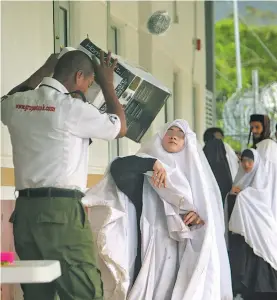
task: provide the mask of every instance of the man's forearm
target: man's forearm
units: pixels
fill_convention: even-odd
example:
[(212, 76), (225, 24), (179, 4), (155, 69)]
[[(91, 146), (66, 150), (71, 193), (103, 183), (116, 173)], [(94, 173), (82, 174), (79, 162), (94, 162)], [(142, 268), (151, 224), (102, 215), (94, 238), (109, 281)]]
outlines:
[(57, 57), (59, 56), (56, 54), (51, 54), (45, 63), (33, 74), (26, 80), (19, 85), (12, 89), (8, 94), (11, 95), (21, 91), (23, 87), (30, 89), (34, 89), (40, 84), (44, 77), (51, 76), (51, 75), (54, 71), (55, 66), (58, 60)]
[(8, 94), (9, 95), (16, 94), (14, 93), (20, 92), (22, 87), (27, 87), (31, 89), (35, 89), (40, 83), (43, 79), (43, 78), (51, 75), (53, 71), (53, 69), (49, 68), (50, 67), (44, 65), (33, 74), (26, 80), (19, 85), (12, 89)]
[(127, 130), (126, 119), (124, 110), (117, 97), (114, 89), (113, 84), (105, 84), (107, 85), (100, 87), (102, 88), (103, 96), (104, 96), (107, 107), (107, 113), (109, 113), (114, 114), (118, 116), (121, 122), (121, 128), (120, 132), (119, 137), (121, 137), (125, 136)]

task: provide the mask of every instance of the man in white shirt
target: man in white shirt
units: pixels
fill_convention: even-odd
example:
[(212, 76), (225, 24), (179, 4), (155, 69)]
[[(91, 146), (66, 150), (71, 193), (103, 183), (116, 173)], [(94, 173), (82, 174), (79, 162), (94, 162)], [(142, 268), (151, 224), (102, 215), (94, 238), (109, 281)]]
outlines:
[[(19, 193), (15, 209), (10, 219), (13, 224), (16, 251), (21, 260), (59, 260), (61, 264), (62, 276), (52, 283), (44, 284), (29, 284), (22, 285), (25, 300), (53, 300), (57, 291), (61, 300), (82, 300), (103, 299), (102, 283), (94, 254), (92, 235), (85, 211), (81, 203), (81, 199), (86, 188), (87, 180), (88, 154), (89, 139), (94, 138), (109, 140), (124, 136), (126, 132), (126, 123), (124, 111), (116, 96), (113, 85), (113, 72), (117, 61), (110, 65), (111, 53), (105, 61), (103, 51), (101, 55), (100, 64), (90, 58), (83, 52), (77, 50), (68, 52), (58, 60), (53, 54), (47, 61), (44, 66), (23, 83), (12, 90), (8, 95), (3, 97), (1, 103), (1, 119), (3, 124), (7, 126), (11, 137), (15, 175), (15, 186)], [(94, 80), (94, 74), (103, 92), (107, 106), (107, 113), (100, 113), (98, 109), (85, 101), (84, 95)], [(53, 73), (54, 68), (53, 78), (43, 76)], [(35, 89), (42, 82), (39, 88)]]

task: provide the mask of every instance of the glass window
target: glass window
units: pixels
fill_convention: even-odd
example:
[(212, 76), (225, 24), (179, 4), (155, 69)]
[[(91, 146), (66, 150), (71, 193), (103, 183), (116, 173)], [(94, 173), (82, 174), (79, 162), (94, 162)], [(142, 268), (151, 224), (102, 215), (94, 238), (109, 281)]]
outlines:
[(118, 54), (118, 29), (116, 27), (112, 26), (111, 29), (111, 49), (109, 49), (113, 52), (111, 53)]
[(69, 46), (70, 41), (69, 40), (69, 1), (53, 1), (54, 19), (54, 42), (55, 52), (58, 53), (65, 47)]

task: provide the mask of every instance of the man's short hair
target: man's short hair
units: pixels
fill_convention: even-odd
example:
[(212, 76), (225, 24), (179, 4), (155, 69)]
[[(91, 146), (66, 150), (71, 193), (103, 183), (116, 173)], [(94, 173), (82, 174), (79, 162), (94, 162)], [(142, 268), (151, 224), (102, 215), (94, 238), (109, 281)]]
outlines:
[(57, 79), (57, 78), (61, 80), (65, 80), (69, 77), (76, 74), (79, 70), (83, 72), (85, 77), (86, 77), (93, 74), (94, 70), (92, 61), (88, 55), (83, 52), (79, 50), (74, 50), (66, 53), (59, 59), (54, 70), (54, 74), (53, 77)]
[(218, 132), (224, 137), (224, 133), (222, 129), (217, 127), (210, 127), (212, 128), (208, 128), (205, 132), (203, 138), (205, 143), (209, 141), (210, 140), (215, 138), (214, 135), (214, 134)]

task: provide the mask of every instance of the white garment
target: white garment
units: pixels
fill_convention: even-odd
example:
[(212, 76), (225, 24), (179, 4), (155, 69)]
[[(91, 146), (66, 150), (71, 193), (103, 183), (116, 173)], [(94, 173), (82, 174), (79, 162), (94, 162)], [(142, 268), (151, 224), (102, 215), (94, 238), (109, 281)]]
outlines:
[(267, 262), (277, 271), (277, 223), (272, 211), (271, 206), (272, 201), (271, 196), (271, 175), (266, 172), (264, 163), (257, 151), (251, 149), (254, 155), (254, 166), (251, 172), (245, 173), (241, 166), (235, 180), (234, 186), (238, 186), (243, 190), (237, 195), (235, 204), (230, 218), (229, 225), (230, 231), (243, 236), (246, 242), (253, 250), (256, 255), (263, 258)]
[(96, 246), (96, 253), (103, 283), (104, 295), (104, 299), (117, 300), (125, 300), (129, 289), (133, 274), (135, 260), (137, 252), (137, 227), (135, 207), (127, 197), (121, 192), (117, 188), (109, 172), (109, 167), (103, 179), (95, 186), (90, 189), (82, 200), (83, 204), (91, 207), (90, 222)]
[[(101, 263), (109, 269), (113, 284), (104, 278), (105, 299), (120, 300), (126, 299), (135, 300), (232, 300), (232, 295), (230, 271), (224, 236), (223, 214), (220, 193), (216, 184), (207, 177), (201, 161), (205, 155), (198, 153), (199, 149), (195, 135), (190, 129), (186, 121), (177, 120), (170, 124), (160, 133), (154, 136), (151, 141), (143, 145), (138, 155), (158, 158), (167, 170), (167, 188), (156, 189), (151, 186), (149, 178), (152, 174), (146, 174), (143, 191), (143, 209), (140, 223), (142, 235), (142, 266), (139, 274), (127, 297), (128, 286), (131, 277), (130, 270), (132, 266), (134, 257), (134, 248), (129, 242), (128, 236), (133, 236), (134, 230), (127, 227), (130, 202), (118, 191), (112, 194), (113, 188), (108, 184), (109, 175), (98, 185), (90, 190), (84, 199), (84, 203), (92, 205), (94, 212), (97, 206), (97, 215), (109, 220), (109, 226), (94, 223), (93, 228)], [(185, 132), (185, 147), (178, 153), (168, 153), (161, 147), (161, 140), (167, 129), (172, 126), (177, 126)], [(179, 215), (191, 210), (196, 211), (206, 223), (203, 227), (195, 226), (188, 228), (183, 222)], [(113, 212), (107, 217), (104, 207), (100, 208), (102, 198), (107, 206), (116, 208), (118, 212)], [(123, 213), (121, 221), (112, 221), (119, 212)]]
[(225, 143), (224, 144), (226, 152), (226, 156), (229, 166), (233, 181), (238, 171), (239, 167), (239, 160), (235, 152), (230, 146), (229, 144)]
[(268, 183), (269, 187), (268, 187), (271, 191), (271, 196), (270, 196), (272, 201), (271, 204), (272, 211), (275, 219), (277, 222), (277, 143), (272, 140), (268, 139), (266, 139), (257, 144), (257, 150), (264, 162), (265, 166), (264, 174), (265, 173), (268, 177), (269, 181)]
[(242, 166), (241, 165), (239, 169), (232, 185), (238, 187), (242, 190), (246, 189), (245, 188), (250, 186), (257, 189), (264, 189), (266, 184), (267, 178), (266, 174), (264, 174), (264, 170), (262, 169), (263, 163), (261, 160), (260, 156), (256, 150), (252, 149), (250, 149), (252, 152), (254, 156), (254, 162), (253, 169), (248, 173), (245, 172)]
[(13, 150), (13, 159), (15, 171), (15, 184), (17, 191), (28, 188), (51, 187), (58, 187), (72, 189), (80, 189), (85, 192), (87, 182), (88, 152), (89, 138), (97, 138), (107, 140), (112, 140), (118, 135), (121, 125), (119, 118), (115, 115), (101, 114), (95, 107), (78, 99), (73, 98), (69, 95), (64, 94), (69, 92), (61, 83), (52, 78), (44, 78), (42, 83), (52, 87), (43, 86), (37, 89), (4, 97), (1, 103), (1, 119), (3, 124), (7, 126), (10, 134)]

